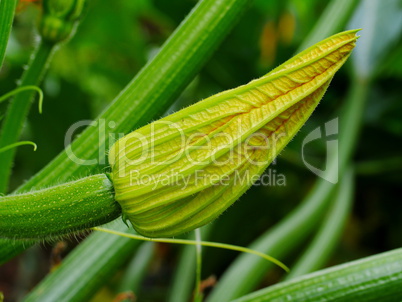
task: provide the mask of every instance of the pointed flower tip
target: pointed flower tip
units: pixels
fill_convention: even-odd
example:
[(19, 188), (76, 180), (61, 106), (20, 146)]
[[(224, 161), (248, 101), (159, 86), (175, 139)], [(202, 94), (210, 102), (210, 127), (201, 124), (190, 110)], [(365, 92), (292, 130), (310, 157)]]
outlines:
[(360, 37), (361, 36), (357, 34), (360, 33), (361, 30), (363, 30), (363, 28), (359, 28), (357, 29), (349, 30), (349, 32), (354, 34), (355, 36), (355, 41), (359, 39)]
[(364, 29), (362, 28), (358, 28), (360, 29), (356, 29), (355, 32), (356, 36), (356, 40), (358, 40), (361, 36), (362, 35), (357, 35), (357, 33), (358, 33), (362, 30)]
[(111, 177), (113, 181), (116, 193), (115, 197), (122, 207), (124, 214), (140, 234), (151, 237), (170, 237), (195, 229), (213, 220), (232, 204), (259, 179), (261, 175), (278, 154), (296, 134), (312, 113), (322, 97), (336, 71), (344, 64), (354, 47), (357, 29), (337, 34), (316, 44), (297, 55), (266, 75), (243, 86), (220, 93), (137, 130), (120, 139), (110, 150), (109, 161), (112, 167)]

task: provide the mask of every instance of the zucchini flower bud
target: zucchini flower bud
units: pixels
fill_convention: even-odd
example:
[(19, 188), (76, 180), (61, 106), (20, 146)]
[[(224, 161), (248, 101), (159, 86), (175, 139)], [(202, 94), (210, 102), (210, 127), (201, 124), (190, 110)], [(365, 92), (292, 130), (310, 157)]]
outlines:
[(38, 28), (42, 39), (53, 43), (57, 43), (65, 40), (73, 35), (79, 19), (83, 11), (85, 4), (85, 0), (42, 0), (43, 12), (40, 18)]
[(151, 237), (170, 237), (192, 230), (206, 224), (216, 218), (232, 204), (257, 181), (267, 167), (296, 134), (312, 113), (324, 94), (334, 74), (346, 61), (355, 45), (357, 29), (334, 35), (311, 47), (289, 60), (266, 75), (243, 86), (217, 94), (153, 123), (136, 130), (117, 141), (110, 150), (109, 159), (112, 169), (111, 177), (115, 187), (115, 198), (121, 205), (124, 216), (140, 234)]

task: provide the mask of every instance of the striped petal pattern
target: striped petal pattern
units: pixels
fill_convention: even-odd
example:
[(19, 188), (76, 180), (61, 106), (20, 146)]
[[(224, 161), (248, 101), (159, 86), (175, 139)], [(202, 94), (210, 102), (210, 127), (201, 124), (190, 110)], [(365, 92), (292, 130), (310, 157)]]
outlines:
[(334, 74), (346, 61), (355, 45), (357, 29), (340, 33), (324, 40), (309, 48), (278, 67), (266, 75), (243, 86), (214, 95), (191, 106), (141, 128), (119, 139), (110, 150), (109, 159), (112, 169), (111, 177), (115, 188), (115, 197), (122, 207), (124, 216), (140, 234), (151, 237), (171, 237), (197, 228), (213, 220), (232, 204), (248, 189), (254, 184), (268, 166), (295, 135), (312, 113), (324, 94)]

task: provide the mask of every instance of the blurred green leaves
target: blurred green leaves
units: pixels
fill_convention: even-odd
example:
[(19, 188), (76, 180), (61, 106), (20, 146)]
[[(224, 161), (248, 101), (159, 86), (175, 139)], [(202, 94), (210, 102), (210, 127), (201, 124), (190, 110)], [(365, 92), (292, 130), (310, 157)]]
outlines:
[(367, 79), (371, 77), (385, 57), (389, 54), (390, 50), (395, 44), (396, 40), (400, 38), (402, 33), (402, 8), (400, 0), (389, 0), (385, 1), (379, 0), (362, 0), (356, 10), (356, 12), (349, 25), (350, 28), (363, 28), (366, 34), (363, 34), (355, 53), (353, 54), (355, 69), (358, 76), (363, 79)]

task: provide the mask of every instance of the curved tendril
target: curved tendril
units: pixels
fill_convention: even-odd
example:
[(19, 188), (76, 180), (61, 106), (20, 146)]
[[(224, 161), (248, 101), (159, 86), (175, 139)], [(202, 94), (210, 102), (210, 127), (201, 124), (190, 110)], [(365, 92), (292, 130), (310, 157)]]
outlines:
[(32, 145), (35, 151), (37, 150), (37, 146), (34, 142), (28, 141), (21, 141), (19, 142), (18, 142), (8, 145), (4, 147), (0, 148), (0, 153), (4, 152), (10, 149), (25, 145)]
[(39, 96), (38, 105), (38, 109), (40, 114), (42, 114), (43, 100), (43, 92), (38, 86), (30, 85), (26, 85), (28, 86), (23, 86), (15, 89), (7, 93), (0, 97), (0, 103), (8, 99), (8, 98), (17, 94), (20, 92), (28, 90), (33, 90), (37, 92)]
[(288, 267), (280, 261), (273, 257), (265, 254), (261, 252), (244, 247), (214, 242), (204, 241), (190, 240), (180, 239), (158, 238), (150, 238), (139, 235), (129, 234), (112, 230), (100, 227), (94, 227), (93, 230), (112, 234), (124, 237), (138, 240), (155, 242), (166, 243), (171, 243), (187, 245), (198, 245), (225, 249), (252, 254), (259, 256), (277, 265), (287, 272), (290, 271)]

